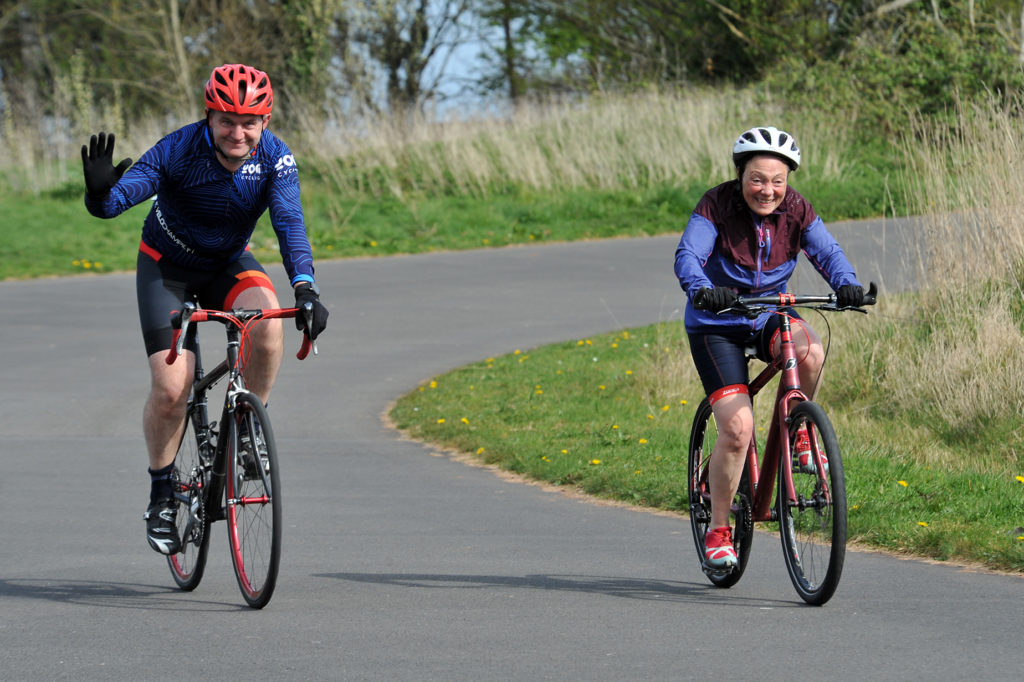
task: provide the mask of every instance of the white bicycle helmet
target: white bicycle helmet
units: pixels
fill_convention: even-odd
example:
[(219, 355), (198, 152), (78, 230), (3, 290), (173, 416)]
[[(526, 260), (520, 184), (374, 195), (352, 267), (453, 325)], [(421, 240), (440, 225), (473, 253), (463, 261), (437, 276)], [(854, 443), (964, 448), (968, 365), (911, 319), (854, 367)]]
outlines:
[(774, 127), (767, 126), (752, 128), (741, 134), (735, 143), (733, 149), (733, 162), (739, 168), (748, 156), (757, 153), (767, 153), (779, 156), (788, 164), (791, 170), (795, 170), (799, 167), (801, 160), (801, 155), (800, 151), (791, 135)]

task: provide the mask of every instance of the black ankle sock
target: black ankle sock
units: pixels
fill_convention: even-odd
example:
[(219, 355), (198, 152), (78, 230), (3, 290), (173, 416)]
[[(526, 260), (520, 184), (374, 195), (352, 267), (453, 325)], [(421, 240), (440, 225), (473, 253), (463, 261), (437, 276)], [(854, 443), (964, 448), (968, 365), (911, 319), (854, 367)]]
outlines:
[(171, 498), (173, 497), (172, 476), (174, 466), (173, 463), (165, 467), (157, 470), (147, 468), (151, 478), (150, 504), (158, 500)]

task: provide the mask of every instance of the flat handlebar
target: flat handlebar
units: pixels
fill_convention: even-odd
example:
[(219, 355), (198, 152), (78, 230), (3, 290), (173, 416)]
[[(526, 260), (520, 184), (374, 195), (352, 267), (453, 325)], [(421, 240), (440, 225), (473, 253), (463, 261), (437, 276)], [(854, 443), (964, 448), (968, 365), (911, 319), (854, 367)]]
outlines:
[[(183, 354), (188, 325), (194, 322), (217, 321), (226, 325), (234, 325), (241, 329), (249, 322), (265, 319), (293, 318), (300, 314), (305, 316), (308, 324), (312, 315), (312, 303), (306, 303), (302, 309), (296, 308), (240, 310), (227, 311), (202, 309), (190, 302), (186, 302), (181, 311), (174, 311), (171, 315), (171, 325), (173, 330), (172, 345), (165, 360), (168, 365), (173, 364), (179, 355)], [(317, 355), (316, 342), (311, 340), (305, 332), (297, 357), (300, 360), (306, 359), (311, 349)]]
[[(754, 316), (772, 307), (812, 306), (820, 310), (840, 311), (851, 310), (867, 313), (862, 307), (849, 306), (841, 308), (837, 306), (837, 296), (834, 292), (826, 295), (801, 295), (785, 293), (776, 293), (771, 295), (753, 296), (739, 296), (734, 304), (728, 308), (718, 311), (718, 315), (727, 314), (733, 314)], [(878, 291), (876, 283), (870, 282), (868, 291), (864, 295), (863, 306), (876, 305)]]

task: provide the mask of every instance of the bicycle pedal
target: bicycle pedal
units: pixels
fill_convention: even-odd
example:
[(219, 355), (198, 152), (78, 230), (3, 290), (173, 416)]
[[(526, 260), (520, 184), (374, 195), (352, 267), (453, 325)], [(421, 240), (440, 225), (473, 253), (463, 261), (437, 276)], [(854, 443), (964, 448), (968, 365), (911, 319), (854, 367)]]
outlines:
[(702, 571), (708, 576), (717, 579), (723, 578), (727, 576), (737, 569), (737, 566), (716, 567), (710, 566), (705, 560), (701, 565)]

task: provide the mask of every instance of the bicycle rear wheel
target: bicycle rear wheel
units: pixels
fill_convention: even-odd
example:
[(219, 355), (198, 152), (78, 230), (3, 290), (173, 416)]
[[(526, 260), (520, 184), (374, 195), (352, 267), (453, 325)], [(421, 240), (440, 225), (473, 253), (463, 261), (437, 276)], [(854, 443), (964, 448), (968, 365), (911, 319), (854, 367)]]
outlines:
[(282, 513), (276, 446), (266, 409), (258, 397), (250, 393), (242, 393), (237, 396), (228, 448), (226, 485), (227, 519), (231, 555), (239, 587), (246, 602), (253, 608), (263, 608), (269, 601), (275, 588), (280, 558)]
[(175, 582), (183, 591), (192, 591), (199, 585), (205, 569), (209, 544), (209, 520), (206, 513), (205, 497), (208, 479), (208, 472), (200, 455), (200, 447), (194, 424), (197, 408), (190, 405), (186, 416), (185, 429), (176, 456), (172, 482), (177, 509), (177, 531), (181, 540), (181, 552), (166, 557)]
[[(795, 443), (798, 429), (806, 427), (810, 437), (814, 466), (802, 468), (782, 461), (779, 468), (777, 504), (781, 539), (788, 572), (799, 595), (806, 602), (813, 605), (823, 605), (833, 596), (843, 570), (847, 533), (847, 513), (844, 475), (838, 440), (828, 417), (819, 405), (807, 400), (796, 406), (790, 415), (789, 432), (790, 443)], [(795, 497), (789, 498), (787, 494), (786, 478), (791, 472)]]
[(733, 529), (733, 544), (737, 555), (738, 565), (730, 571), (717, 571), (705, 566), (705, 537), (711, 518), (711, 493), (708, 475), (710, 459), (717, 437), (717, 429), (709, 401), (705, 398), (699, 406), (694, 418), (689, 444), (687, 485), (691, 528), (702, 569), (712, 583), (719, 587), (727, 588), (737, 583), (742, 576), (750, 556), (753, 534), (749, 469), (745, 466), (741, 476), (739, 488), (732, 505), (730, 518)]

